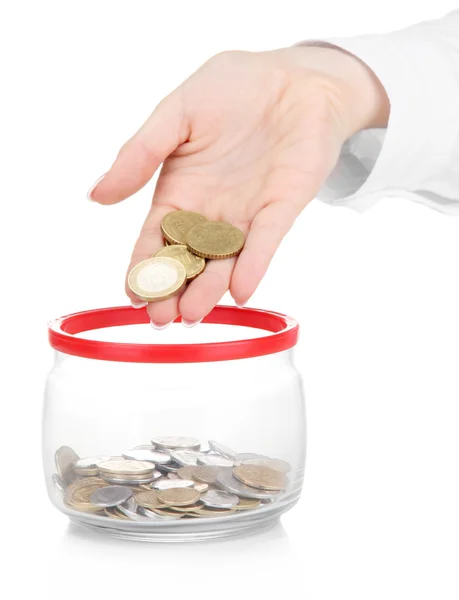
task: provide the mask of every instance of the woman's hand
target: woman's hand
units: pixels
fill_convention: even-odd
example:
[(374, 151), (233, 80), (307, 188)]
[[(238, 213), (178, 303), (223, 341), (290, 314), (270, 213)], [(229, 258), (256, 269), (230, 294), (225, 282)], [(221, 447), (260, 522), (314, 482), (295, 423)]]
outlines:
[[(336, 163), (343, 143), (348, 137), (360, 129), (385, 125), (389, 109), (384, 90), (372, 72), (356, 58), (335, 48), (310, 46), (289, 48), (263, 53), (225, 52), (214, 57), (160, 103), (141, 129), (122, 147), (112, 167), (90, 192), (91, 199), (101, 204), (114, 204), (134, 194), (148, 182), (159, 166), (163, 164), (150, 209), (133, 252), (130, 267), (149, 257), (163, 245), (160, 223), (165, 214), (176, 209), (196, 211), (213, 220), (224, 220), (240, 228), (246, 236), (246, 244), (239, 257), (218, 261), (209, 261), (203, 274), (190, 284), (182, 295), (147, 306), (153, 324), (163, 325), (172, 321), (180, 314), (188, 325), (198, 322), (210, 311), (229, 288), (238, 306), (246, 303), (260, 283), (278, 246), (298, 215), (314, 197)], [(135, 302), (139, 302), (128, 288), (126, 293)]]

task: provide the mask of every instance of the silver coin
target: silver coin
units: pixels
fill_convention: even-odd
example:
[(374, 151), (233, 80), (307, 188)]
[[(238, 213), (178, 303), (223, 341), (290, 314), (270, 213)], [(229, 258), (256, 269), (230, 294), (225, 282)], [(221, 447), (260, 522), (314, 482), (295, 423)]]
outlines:
[(203, 456), (199, 451), (181, 450), (171, 451), (171, 456), (174, 461), (181, 466), (196, 466), (198, 463), (198, 457)]
[(73, 449), (68, 446), (62, 446), (55, 452), (55, 464), (58, 475), (63, 478), (66, 484), (69, 484), (76, 480), (76, 476), (73, 470), (73, 463), (79, 460), (80, 458)]
[(156, 437), (151, 440), (153, 445), (158, 449), (183, 450), (199, 450), (200, 446), (200, 442), (194, 438), (175, 436), (165, 436), (163, 437)]
[(97, 456), (85, 457), (79, 459), (73, 463), (73, 468), (75, 472), (84, 475), (88, 471), (97, 471), (99, 463), (110, 460), (112, 456), (102, 455)]
[(239, 504), (239, 498), (234, 494), (225, 491), (217, 490), (211, 490), (201, 496), (201, 500), (206, 506), (214, 508), (232, 508), (238, 504)]
[(155, 449), (154, 445), (150, 444), (147, 444), (143, 445), (139, 445), (134, 447), (134, 449), (142, 449), (147, 450), (154, 451)]
[(172, 480), (179, 479), (180, 479), (179, 475), (176, 473), (170, 472), (172, 473), (168, 473), (167, 478)]
[(278, 493), (269, 491), (259, 490), (250, 487), (237, 480), (232, 474), (232, 469), (226, 468), (221, 470), (217, 476), (216, 482), (219, 487), (224, 490), (237, 495), (241, 497), (257, 499), (270, 499), (278, 497)]
[(147, 519), (136, 511), (138, 507), (133, 497), (131, 497), (124, 503), (117, 505), (118, 510), (122, 512), (126, 516), (135, 521), (142, 521)]
[(143, 477), (145, 478), (131, 479), (124, 479), (120, 477), (113, 477), (109, 475), (103, 474), (98, 475), (105, 481), (112, 484), (121, 485), (133, 485), (148, 484), (156, 480), (153, 476)]
[(216, 455), (210, 454), (205, 454), (197, 458), (198, 464), (206, 466), (228, 467), (232, 467), (235, 463), (233, 461), (222, 456), (215, 454)]
[(165, 464), (163, 465), (157, 464), (157, 470), (164, 474), (173, 473), (177, 473), (181, 467), (181, 466), (177, 464), (174, 462), (175, 463)]
[(66, 486), (65, 482), (61, 476), (55, 473), (52, 476), (52, 478), (53, 484), (56, 491), (59, 495), (64, 496), (65, 494)]
[(148, 509), (141, 507), (139, 507), (139, 513), (140, 513), (146, 517), (151, 520), (177, 520), (183, 517), (181, 514), (173, 515), (160, 515)]
[(256, 459), (261, 460), (270, 460), (270, 457), (255, 453), (238, 453), (234, 461), (234, 465), (237, 466), (243, 464), (243, 461), (248, 460)]
[(163, 479), (152, 483), (150, 487), (157, 490), (164, 490), (178, 488), (186, 488), (194, 486), (195, 482), (191, 480), (181, 479)]
[(171, 460), (169, 453), (153, 451), (145, 449), (134, 449), (136, 448), (125, 451), (122, 455), (125, 459), (137, 460), (142, 461), (152, 462), (156, 464), (162, 464), (169, 463)]
[(105, 508), (117, 506), (127, 501), (133, 493), (131, 488), (116, 485), (96, 489), (90, 496), (90, 501), (93, 505)]
[(291, 471), (291, 466), (285, 461), (280, 459), (260, 458), (253, 458), (251, 459), (246, 459), (242, 461), (242, 465), (250, 465), (265, 466), (271, 468), (275, 470), (283, 473), (287, 473)]
[(223, 457), (233, 461), (236, 459), (237, 453), (232, 450), (228, 447), (213, 440), (209, 440), (209, 446), (212, 451), (218, 454)]

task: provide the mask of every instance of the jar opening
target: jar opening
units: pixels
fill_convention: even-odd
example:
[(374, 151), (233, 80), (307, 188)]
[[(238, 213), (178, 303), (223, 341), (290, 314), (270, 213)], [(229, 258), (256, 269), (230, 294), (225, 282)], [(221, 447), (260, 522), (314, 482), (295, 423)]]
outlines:
[(93, 359), (123, 362), (175, 363), (186, 362), (209, 362), (240, 359), (266, 355), (284, 351), (294, 346), (298, 338), (298, 324), (291, 318), (282, 314), (258, 309), (216, 306), (203, 321), (204, 324), (231, 326), (228, 331), (238, 328), (248, 328), (261, 331), (254, 335), (245, 335), (242, 339), (232, 333), (224, 337), (224, 341), (212, 341), (184, 343), (129, 343), (113, 341), (110, 335), (103, 335), (107, 340), (94, 339), (95, 335), (83, 336), (82, 333), (109, 328), (117, 328), (150, 323), (146, 309), (135, 309), (129, 306), (100, 309), (82, 312), (57, 319), (49, 324), (49, 340), (52, 347), (60, 352)]

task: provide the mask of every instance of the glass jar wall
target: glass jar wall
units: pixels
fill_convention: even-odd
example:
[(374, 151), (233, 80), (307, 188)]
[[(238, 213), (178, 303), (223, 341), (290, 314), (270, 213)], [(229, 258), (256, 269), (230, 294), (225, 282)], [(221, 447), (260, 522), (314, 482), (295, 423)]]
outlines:
[(305, 410), (300, 376), (293, 365), (292, 354), (299, 328), (294, 321), (282, 315), (259, 310), (218, 307), (198, 327), (188, 331), (178, 323), (159, 333), (150, 328), (146, 311), (126, 307), (85, 312), (55, 321), (50, 325), (50, 343), (56, 350), (56, 360), (47, 382), (43, 426), (43, 458), (47, 489), (52, 503), (78, 524), (121, 537), (141, 540), (182, 541), (231, 536), (268, 527), (297, 502), (303, 482), (305, 451)]

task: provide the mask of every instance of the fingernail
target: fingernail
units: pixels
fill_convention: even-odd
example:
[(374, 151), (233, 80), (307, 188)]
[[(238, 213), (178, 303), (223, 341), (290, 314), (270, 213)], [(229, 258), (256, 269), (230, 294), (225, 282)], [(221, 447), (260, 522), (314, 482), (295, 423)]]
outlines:
[(235, 303), (238, 308), (242, 308), (245, 307), (246, 303), (247, 302), (238, 303), (240, 302), (235, 301)]
[(148, 305), (148, 303), (143, 301), (138, 303), (131, 301), (131, 306), (135, 309), (140, 309)]
[(195, 326), (200, 323), (204, 319), (200, 318), (202, 319), (195, 321), (189, 321), (185, 319), (182, 318), (182, 322), (183, 326), (188, 327), (186, 328), (191, 328)]
[(106, 174), (107, 173), (105, 173), (95, 181), (95, 182), (91, 187), (87, 193), (87, 199), (91, 201), (95, 201), (91, 198), (93, 192), (97, 186), (104, 178)]
[(162, 330), (167, 328), (173, 321), (173, 320), (167, 323), (163, 324), (158, 324), (151, 320), (150, 323), (153, 328), (157, 330)]

